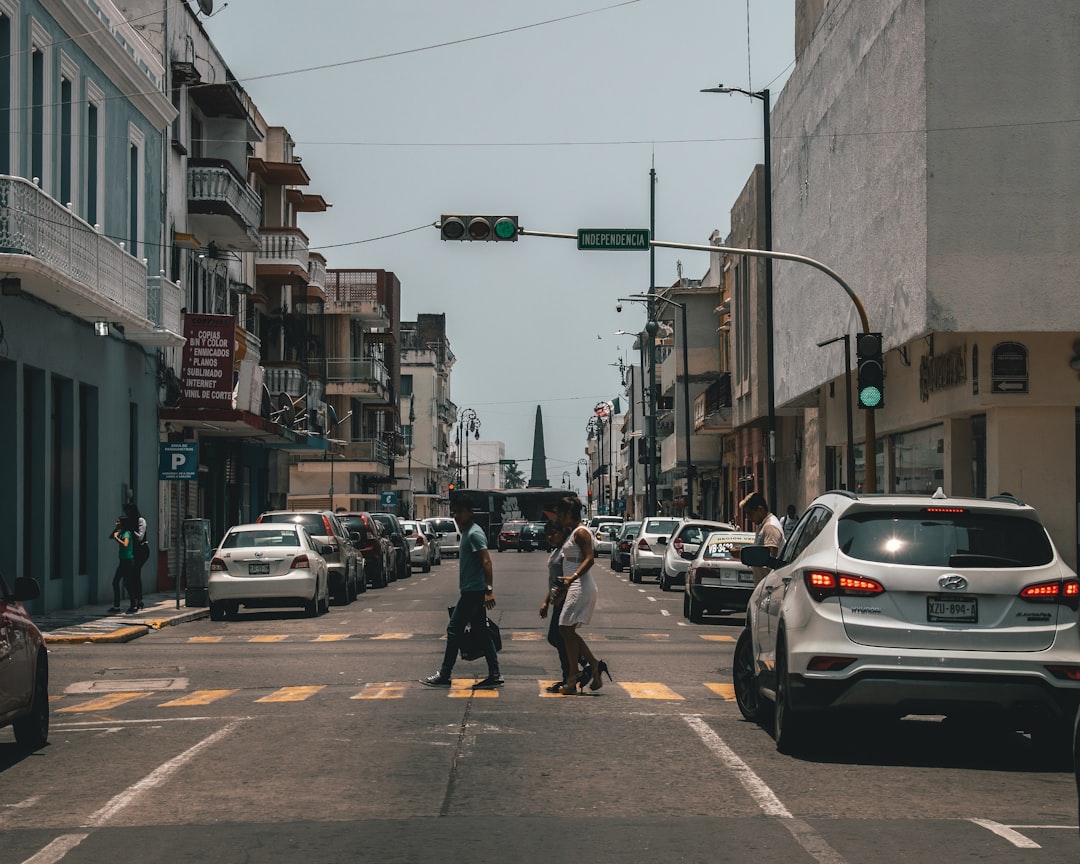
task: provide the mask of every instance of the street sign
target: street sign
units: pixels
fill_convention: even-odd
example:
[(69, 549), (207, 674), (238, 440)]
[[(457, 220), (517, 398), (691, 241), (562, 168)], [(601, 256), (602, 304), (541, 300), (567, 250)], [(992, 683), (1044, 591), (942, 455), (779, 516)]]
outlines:
[(649, 241), (650, 235), (649, 229), (610, 229), (588, 228), (577, 230), (577, 248), (584, 251), (599, 250), (638, 251), (647, 251), (650, 247)]
[(397, 505), (398, 501), (398, 496), (396, 491), (382, 491), (380, 494), (380, 505), (387, 507), (393, 507)]
[(1028, 393), (1028, 383), (1026, 379), (998, 379), (996, 378), (992, 380), (992, 393)]
[(171, 480), (188, 481), (197, 479), (198, 473), (198, 442), (159, 442), (159, 479), (163, 481)]

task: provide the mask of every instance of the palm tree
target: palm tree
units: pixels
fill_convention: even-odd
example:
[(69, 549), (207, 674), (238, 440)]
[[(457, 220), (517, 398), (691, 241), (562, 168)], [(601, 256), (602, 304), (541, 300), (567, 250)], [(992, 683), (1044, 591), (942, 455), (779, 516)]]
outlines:
[(512, 489), (524, 488), (527, 483), (520, 469), (515, 461), (509, 461), (504, 467), (504, 476), (505, 488)]

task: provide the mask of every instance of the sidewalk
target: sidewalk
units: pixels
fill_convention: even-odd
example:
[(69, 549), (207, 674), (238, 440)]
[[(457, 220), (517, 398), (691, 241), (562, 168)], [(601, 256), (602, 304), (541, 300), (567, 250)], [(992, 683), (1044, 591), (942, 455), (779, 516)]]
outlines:
[(144, 596), (145, 608), (132, 615), (108, 614), (106, 604), (89, 605), (70, 610), (58, 610), (33, 619), (44, 635), (46, 643), (50, 645), (90, 642), (107, 643), (127, 642), (145, 635), (152, 630), (209, 617), (209, 609), (205, 607), (185, 607), (183, 596), (177, 609), (175, 593), (151, 592)]

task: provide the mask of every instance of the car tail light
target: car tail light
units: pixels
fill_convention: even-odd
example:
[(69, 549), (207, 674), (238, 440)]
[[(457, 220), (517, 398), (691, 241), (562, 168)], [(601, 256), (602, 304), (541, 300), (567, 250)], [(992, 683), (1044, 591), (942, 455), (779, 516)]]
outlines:
[(1074, 610), (1080, 609), (1080, 580), (1062, 580), (1031, 584), (1022, 589), (1019, 596), (1023, 599), (1033, 602), (1043, 602), (1058, 603), (1065, 605)]
[(417, 547), (422, 547), (424, 544), (423, 538), (419, 535), (417, 535), (415, 543), (416, 548)]
[(820, 602), (830, 596), (870, 596), (884, 593), (885, 589), (880, 583), (873, 579), (828, 571), (809, 570), (804, 573), (804, 580), (810, 594), (816, 601)]
[(308, 557), (306, 554), (302, 554), (295, 557), (290, 565), (290, 569), (310, 569), (311, 565)]
[(1076, 681), (1080, 681), (1080, 666), (1075, 665), (1055, 664), (1053, 665), (1047, 665), (1045, 668), (1057, 678), (1065, 680)]
[(210, 572), (227, 572), (227, 567), (224, 561), (218, 557), (214, 557), (211, 562), (210, 567)]
[(325, 533), (332, 541), (335, 536), (328, 518), (324, 513), (321, 518), (324, 526)]
[(857, 660), (853, 657), (823, 655), (812, 657), (807, 665), (808, 671), (839, 671), (849, 666)]
[(673, 545), (675, 550), (678, 555), (682, 555), (684, 547), (683, 541), (679, 538), (674, 540)]
[(641, 538), (637, 544), (637, 548), (642, 551), (651, 551), (650, 546), (644, 538)]

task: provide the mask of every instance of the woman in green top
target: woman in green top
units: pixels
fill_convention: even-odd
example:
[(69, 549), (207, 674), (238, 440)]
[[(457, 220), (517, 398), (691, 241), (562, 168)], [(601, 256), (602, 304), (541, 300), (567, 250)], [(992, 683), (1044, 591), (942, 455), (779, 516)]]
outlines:
[(133, 527), (130, 519), (122, 518), (117, 521), (116, 527), (111, 536), (118, 544), (118, 567), (113, 581), (114, 593), (114, 605), (113, 610), (119, 611), (119, 583), (122, 579), (131, 603), (125, 614), (133, 614), (142, 608), (142, 604), (138, 599), (140, 594), (133, 582), (137, 577), (137, 570), (135, 562), (135, 548)]

